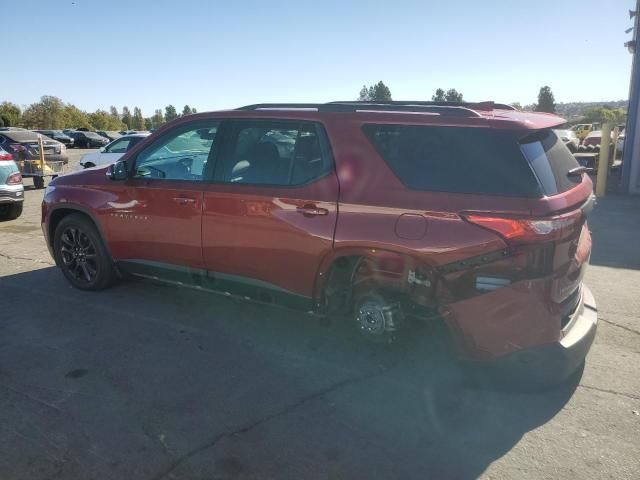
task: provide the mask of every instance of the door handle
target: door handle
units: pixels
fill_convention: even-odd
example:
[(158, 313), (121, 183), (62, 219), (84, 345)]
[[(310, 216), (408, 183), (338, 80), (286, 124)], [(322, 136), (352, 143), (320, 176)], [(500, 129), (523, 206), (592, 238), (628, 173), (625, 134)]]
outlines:
[(296, 208), (297, 212), (302, 214), (306, 217), (321, 216), (325, 216), (329, 213), (328, 209), (316, 207), (315, 205), (307, 205)]
[(173, 199), (176, 203), (181, 204), (192, 204), (196, 202), (196, 199), (187, 197), (174, 197)]

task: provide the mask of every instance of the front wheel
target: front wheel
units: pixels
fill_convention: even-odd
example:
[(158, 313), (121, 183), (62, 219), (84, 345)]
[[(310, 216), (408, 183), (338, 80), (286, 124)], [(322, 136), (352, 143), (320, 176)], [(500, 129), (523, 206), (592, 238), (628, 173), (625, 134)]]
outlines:
[(90, 220), (81, 214), (72, 214), (62, 219), (55, 230), (54, 239), (54, 252), (56, 263), (62, 270), (66, 278), (74, 287), (84, 290), (99, 290), (107, 288), (113, 284), (116, 278), (116, 273), (112, 261), (96, 228)]

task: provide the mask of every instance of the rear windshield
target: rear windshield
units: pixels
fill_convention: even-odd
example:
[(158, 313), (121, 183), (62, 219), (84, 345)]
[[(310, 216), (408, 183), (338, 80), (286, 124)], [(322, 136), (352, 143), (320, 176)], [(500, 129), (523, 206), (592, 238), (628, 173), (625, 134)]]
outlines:
[(473, 127), (443, 127), (370, 124), (364, 127), (365, 132), (379, 153), (402, 182), (410, 189), (441, 192), (480, 194), (521, 197), (541, 197), (542, 193), (535, 175), (521, 152), (518, 138), (522, 133)]
[(566, 175), (570, 170), (580, 166), (574, 156), (552, 130), (542, 130), (528, 136), (521, 140), (521, 150), (534, 171), (545, 195), (554, 195), (571, 189), (581, 182), (581, 175)]

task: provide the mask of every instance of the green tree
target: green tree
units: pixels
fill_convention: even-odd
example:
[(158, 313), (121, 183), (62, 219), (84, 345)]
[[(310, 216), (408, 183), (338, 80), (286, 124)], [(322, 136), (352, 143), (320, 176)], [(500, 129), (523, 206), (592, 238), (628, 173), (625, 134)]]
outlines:
[(0, 116), (3, 120), (5, 126), (14, 126), (18, 125), (21, 119), (22, 112), (19, 106), (13, 103), (5, 101), (0, 104)]
[(141, 131), (145, 129), (145, 121), (140, 108), (136, 107), (134, 107), (134, 111), (132, 119), (132, 123), (131, 127), (133, 130), (137, 130)]
[(40, 101), (32, 104), (25, 110), (22, 120), (26, 128), (35, 129), (35, 128), (48, 129), (60, 129), (64, 124), (64, 104), (59, 98), (45, 95), (41, 97)]
[(462, 102), (463, 100), (463, 94), (458, 92), (457, 91), (456, 89), (452, 88), (447, 91), (445, 95), (445, 101), (448, 102)]
[(75, 106), (71, 104), (64, 105), (64, 128), (86, 128), (90, 129), (92, 127), (90, 123), (89, 118), (86, 112), (82, 111)]
[(152, 128), (157, 128), (161, 126), (161, 125), (165, 123), (165, 120), (161, 109), (156, 109), (153, 116), (151, 118), (152, 124)]
[(609, 122), (615, 124), (622, 123), (626, 120), (627, 112), (623, 109), (605, 106), (591, 108), (586, 111), (582, 120), (585, 123), (602, 123)]
[(110, 118), (110, 125), (113, 127), (112, 130), (122, 130), (124, 126), (119, 113), (116, 107), (111, 105), (109, 114)]
[(147, 117), (144, 119), (145, 125), (145, 130), (151, 130), (154, 128), (153, 123), (153, 121), (151, 117)]
[(179, 117), (178, 116), (176, 109), (173, 105), (169, 105), (165, 107), (165, 113), (164, 117), (167, 123), (168, 122), (169, 122)]
[(555, 99), (553, 94), (549, 86), (541, 87), (538, 96), (538, 103), (536, 104), (535, 111), (540, 112), (555, 113)]
[(192, 107), (191, 109), (191, 113), (194, 114), (198, 113), (197, 112), (196, 108)]
[(445, 102), (445, 92), (443, 89), (439, 88), (437, 89), (436, 89), (435, 93), (432, 97), (432, 101), (437, 102)]
[(522, 111), (523, 109), (523, 108), (520, 102), (512, 102), (510, 105), (518, 110)]
[(122, 110), (122, 115), (121, 119), (124, 124), (125, 124), (126, 128), (126, 130), (128, 130), (132, 128), (132, 117), (129, 108), (125, 105)]
[(117, 115), (113, 115), (113, 112), (109, 113), (103, 110), (97, 110), (96, 112), (88, 114), (89, 120), (91, 124), (95, 130), (101, 130), (112, 131), (121, 130), (123, 127), (123, 123)]
[(182, 116), (186, 116), (196, 112), (192, 111), (192, 110), (189, 105), (186, 105), (183, 107)]
[(437, 102), (463, 102), (463, 94), (457, 91), (456, 89), (452, 88), (445, 92), (442, 88), (438, 88), (432, 97), (432, 101)]
[(376, 84), (372, 85), (368, 87), (364, 85), (360, 92), (358, 100), (361, 101), (368, 101), (372, 102), (379, 101), (392, 101), (392, 95), (389, 87), (385, 85), (381, 80)]

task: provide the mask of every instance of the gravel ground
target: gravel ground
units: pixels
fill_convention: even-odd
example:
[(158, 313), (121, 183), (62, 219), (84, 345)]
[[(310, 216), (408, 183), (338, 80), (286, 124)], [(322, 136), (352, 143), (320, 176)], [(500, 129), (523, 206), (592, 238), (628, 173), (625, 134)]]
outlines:
[[(487, 479), (590, 478), (637, 479), (640, 471), (640, 318), (640, 257), (634, 238), (640, 235), (640, 198), (606, 197), (593, 213), (594, 252), (586, 280), (598, 301), (600, 321), (597, 337), (581, 377), (557, 390), (531, 394), (468, 387), (439, 331), (424, 333), (401, 347), (383, 350), (362, 346), (344, 325), (286, 311), (144, 282), (124, 282), (106, 292), (86, 293), (70, 288), (49, 257), (39, 226), (41, 192), (28, 187), (24, 215), (16, 221), (0, 223), (0, 479), (114, 479), (319, 478)], [(83, 151), (70, 150), (72, 169)]]

